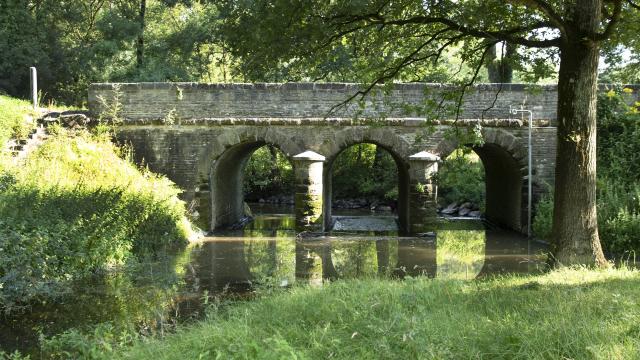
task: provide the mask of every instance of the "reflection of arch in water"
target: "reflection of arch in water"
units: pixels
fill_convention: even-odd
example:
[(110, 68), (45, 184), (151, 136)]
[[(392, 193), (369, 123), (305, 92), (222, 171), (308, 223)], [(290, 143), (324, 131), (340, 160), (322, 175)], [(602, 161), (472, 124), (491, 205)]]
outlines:
[[(479, 155), (485, 170), (486, 204), (485, 218), (495, 223), (519, 231), (526, 231), (527, 221), (527, 198), (528, 194), (526, 176), (528, 167), (526, 158), (528, 149), (522, 147), (519, 140), (513, 135), (503, 130), (491, 128), (483, 128), (482, 132), (485, 143), (481, 146), (472, 146), (472, 149)], [(445, 158), (460, 146), (457, 141), (448, 140), (440, 143), (437, 150), (441, 158)]]
[(385, 140), (378, 138), (373, 139), (365, 136), (362, 140), (346, 142), (339, 147), (333, 147), (326, 159), (323, 183), (324, 187), (323, 210), (325, 225), (325, 229), (330, 229), (331, 225), (332, 204), (333, 166), (335, 161), (342, 152), (351, 147), (360, 144), (373, 144), (379, 147), (392, 156), (396, 165), (397, 173), (397, 183), (398, 195), (397, 212), (399, 228), (400, 231), (407, 231), (409, 227), (409, 168), (408, 164), (394, 146), (398, 147), (397, 142), (393, 138)]
[(335, 272), (335, 277), (340, 278), (350, 278), (373, 277), (378, 273), (378, 259), (375, 242), (364, 240), (346, 241), (342, 239), (338, 241), (331, 241), (328, 245), (330, 248), (325, 252), (326, 256), (322, 259), (325, 263), (330, 261)]
[(210, 228), (213, 229), (224, 227), (238, 222), (244, 216), (243, 171), (247, 162), (254, 151), (263, 146), (270, 144), (287, 154), (285, 150), (276, 143), (262, 139), (257, 139), (252, 141), (242, 142), (228, 146), (225, 150), (218, 155), (212, 155), (209, 178), (210, 198)]
[(435, 239), (431, 238), (401, 238), (398, 240), (397, 255), (397, 262), (394, 271), (394, 275), (402, 278), (406, 276), (422, 276), (435, 277), (437, 272), (437, 249)]
[(262, 283), (266, 281), (291, 282), (295, 279), (296, 260), (294, 240), (288, 239), (277, 239), (273, 238), (259, 239), (242, 239), (243, 231), (236, 231), (237, 237), (202, 242), (194, 252), (193, 271), (199, 286), (212, 292), (216, 292), (228, 287), (240, 290), (249, 290), (253, 282)]
[(194, 268), (194, 275), (197, 280), (200, 287), (214, 293), (218, 292), (228, 287), (239, 290), (248, 290), (253, 279), (250, 271), (244, 256), (245, 249), (245, 245), (244, 241), (226, 241), (207, 241), (202, 243), (196, 251), (193, 264)]
[(528, 239), (525, 235), (513, 231), (497, 229), (499, 230), (487, 230), (487, 235), (485, 256), (485, 260), (482, 268), (478, 275), (478, 277), (503, 273), (518, 273), (539, 272), (547, 269), (547, 259), (545, 254), (548, 249), (545, 245)]

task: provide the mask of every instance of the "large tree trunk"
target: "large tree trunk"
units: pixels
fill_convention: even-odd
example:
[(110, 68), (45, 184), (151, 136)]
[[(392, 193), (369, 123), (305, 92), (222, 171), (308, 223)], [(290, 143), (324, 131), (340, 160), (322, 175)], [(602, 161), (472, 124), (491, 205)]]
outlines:
[(139, 24), (140, 28), (136, 44), (136, 68), (141, 69), (144, 62), (144, 32), (145, 24), (146, 4), (146, 0), (140, 0), (139, 15), (138, 13), (139, 20)]
[(556, 265), (589, 264), (606, 265), (598, 234), (596, 203), (596, 119), (597, 73), (599, 57), (598, 42), (588, 39), (598, 31), (601, 4), (600, 0), (582, 0), (576, 1), (573, 26), (567, 29), (566, 39), (560, 49), (560, 63), (558, 87), (558, 135), (555, 186), (555, 196), (553, 226), (553, 259)]
[[(507, 43), (505, 44), (494, 44), (487, 53), (486, 58), (486, 67), (488, 72), (489, 82), (494, 83), (511, 83), (513, 78), (513, 67), (511, 62), (515, 54), (515, 46), (511, 44)], [(497, 51), (499, 45), (504, 54), (501, 59), (497, 59)]]

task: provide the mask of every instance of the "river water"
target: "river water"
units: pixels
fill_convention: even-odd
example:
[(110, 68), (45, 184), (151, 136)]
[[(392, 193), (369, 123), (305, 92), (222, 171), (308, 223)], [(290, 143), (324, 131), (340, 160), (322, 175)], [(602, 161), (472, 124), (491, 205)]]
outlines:
[(68, 292), (56, 300), (36, 305), (27, 312), (9, 317), (0, 318), (0, 348), (6, 351), (18, 350), (38, 355), (38, 336), (48, 337), (72, 328), (89, 329), (97, 324), (107, 323), (115, 327), (128, 327), (146, 335), (157, 335), (170, 331), (178, 324), (201, 318), (209, 304), (250, 298), (261, 289), (283, 289), (299, 283), (320, 286), (329, 281), (352, 278), (383, 277), (402, 279), (407, 276), (425, 276), (439, 278), (473, 279), (499, 273), (512, 272), (523, 273), (541, 271), (544, 267), (546, 247), (517, 233), (491, 227), (479, 220), (443, 220), (434, 234), (427, 234), (423, 237), (401, 237), (397, 235), (394, 216), (350, 211), (338, 212), (334, 222), (336, 230), (325, 236), (298, 238), (295, 233), (292, 209), (272, 206), (254, 206), (255, 220), (242, 230), (219, 232), (159, 261), (144, 262), (71, 284)]

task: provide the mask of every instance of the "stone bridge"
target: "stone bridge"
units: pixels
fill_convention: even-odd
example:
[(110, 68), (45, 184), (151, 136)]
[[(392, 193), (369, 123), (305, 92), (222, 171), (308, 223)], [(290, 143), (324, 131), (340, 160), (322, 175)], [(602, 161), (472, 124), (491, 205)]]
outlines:
[[(556, 87), (513, 84), (487, 84), (468, 88), (458, 108), (458, 91), (452, 86), (428, 84), (400, 84), (378, 88), (360, 99), (335, 107), (362, 89), (355, 84), (316, 83), (255, 84), (141, 83), (93, 84), (89, 90), (89, 106), (94, 115), (114, 116), (122, 122), (117, 135), (119, 140), (132, 145), (136, 161), (148, 165), (151, 170), (165, 174), (183, 189), (183, 199), (197, 203), (199, 213), (207, 218), (211, 230), (236, 223), (243, 215), (242, 170), (253, 151), (266, 144), (273, 144), (289, 157), (295, 168), (295, 208), (297, 225), (316, 230), (327, 229), (331, 222), (331, 182), (332, 164), (340, 152), (357, 143), (374, 143), (387, 150), (394, 157), (398, 171), (398, 217), (400, 229), (409, 233), (427, 230), (435, 215), (437, 187), (432, 178), (438, 169), (438, 162), (463, 143), (471, 144), (483, 163), (486, 174), (486, 217), (492, 221), (523, 232), (527, 227), (528, 120), (511, 114), (508, 108), (522, 106), (533, 111), (533, 130), (532, 165), (535, 201), (554, 181), (556, 142)], [(482, 136), (482, 143), (473, 142), (471, 134)]]

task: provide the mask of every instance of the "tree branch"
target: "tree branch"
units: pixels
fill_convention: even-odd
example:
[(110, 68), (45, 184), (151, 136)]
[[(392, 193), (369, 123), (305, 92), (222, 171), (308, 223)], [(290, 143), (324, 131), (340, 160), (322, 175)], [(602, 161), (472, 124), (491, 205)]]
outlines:
[(620, 19), (622, 7), (622, 0), (614, 0), (614, 8), (610, 20), (605, 29), (602, 33), (596, 35), (596, 40), (599, 41), (607, 39), (611, 36), (612, 33)]
[(364, 15), (344, 16), (334, 17), (334, 19), (343, 18), (344, 20), (336, 25), (347, 25), (362, 21), (367, 22), (371, 25), (375, 25), (386, 26), (391, 25), (400, 26), (413, 24), (418, 25), (439, 24), (444, 25), (453, 30), (467, 35), (490, 40), (499, 40), (529, 47), (546, 48), (560, 45), (560, 38), (549, 39), (545, 40), (529, 39), (524, 37), (516, 36), (515, 34), (549, 27), (553, 27), (552, 23), (546, 22), (537, 22), (529, 26), (524, 26), (498, 31), (492, 31), (464, 26), (450, 19), (442, 17), (418, 16), (404, 19), (388, 20), (379, 14), (366, 14)]
[(548, 17), (549, 21), (556, 27), (557, 27), (564, 36), (566, 36), (566, 30), (565, 26), (564, 21), (560, 15), (555, 11), (551, 5), (544, 1), (540, 0), (508, 0), (508, 2), (515, 3), (521, 3), (525, 5), (538, 10)]
[(432, 57), (438, 59), (444, 50), (453, 43), (460, 40), (465, 35), (458, 35), (450, 38), (436, 51), (421, 57), (415, 58), (416, 55), (423, 49), (437, 39), (438, 35), (449, 31), (445, 29), (434, 35), (429, 39), (418, 47), (408, 55), (403, 58), (397, 65), (383, 69), (378, 77), (373, 81), (364, 89), (358, 91), (343, 101), (331, 107), (325, 116), (328, 117), (337, 109), (349, 103), (359, 96), (361, 100), (372, 91), (375, 86), (383, 82), (396, 76), (403, 68), (416, 62), (423, 61)]

